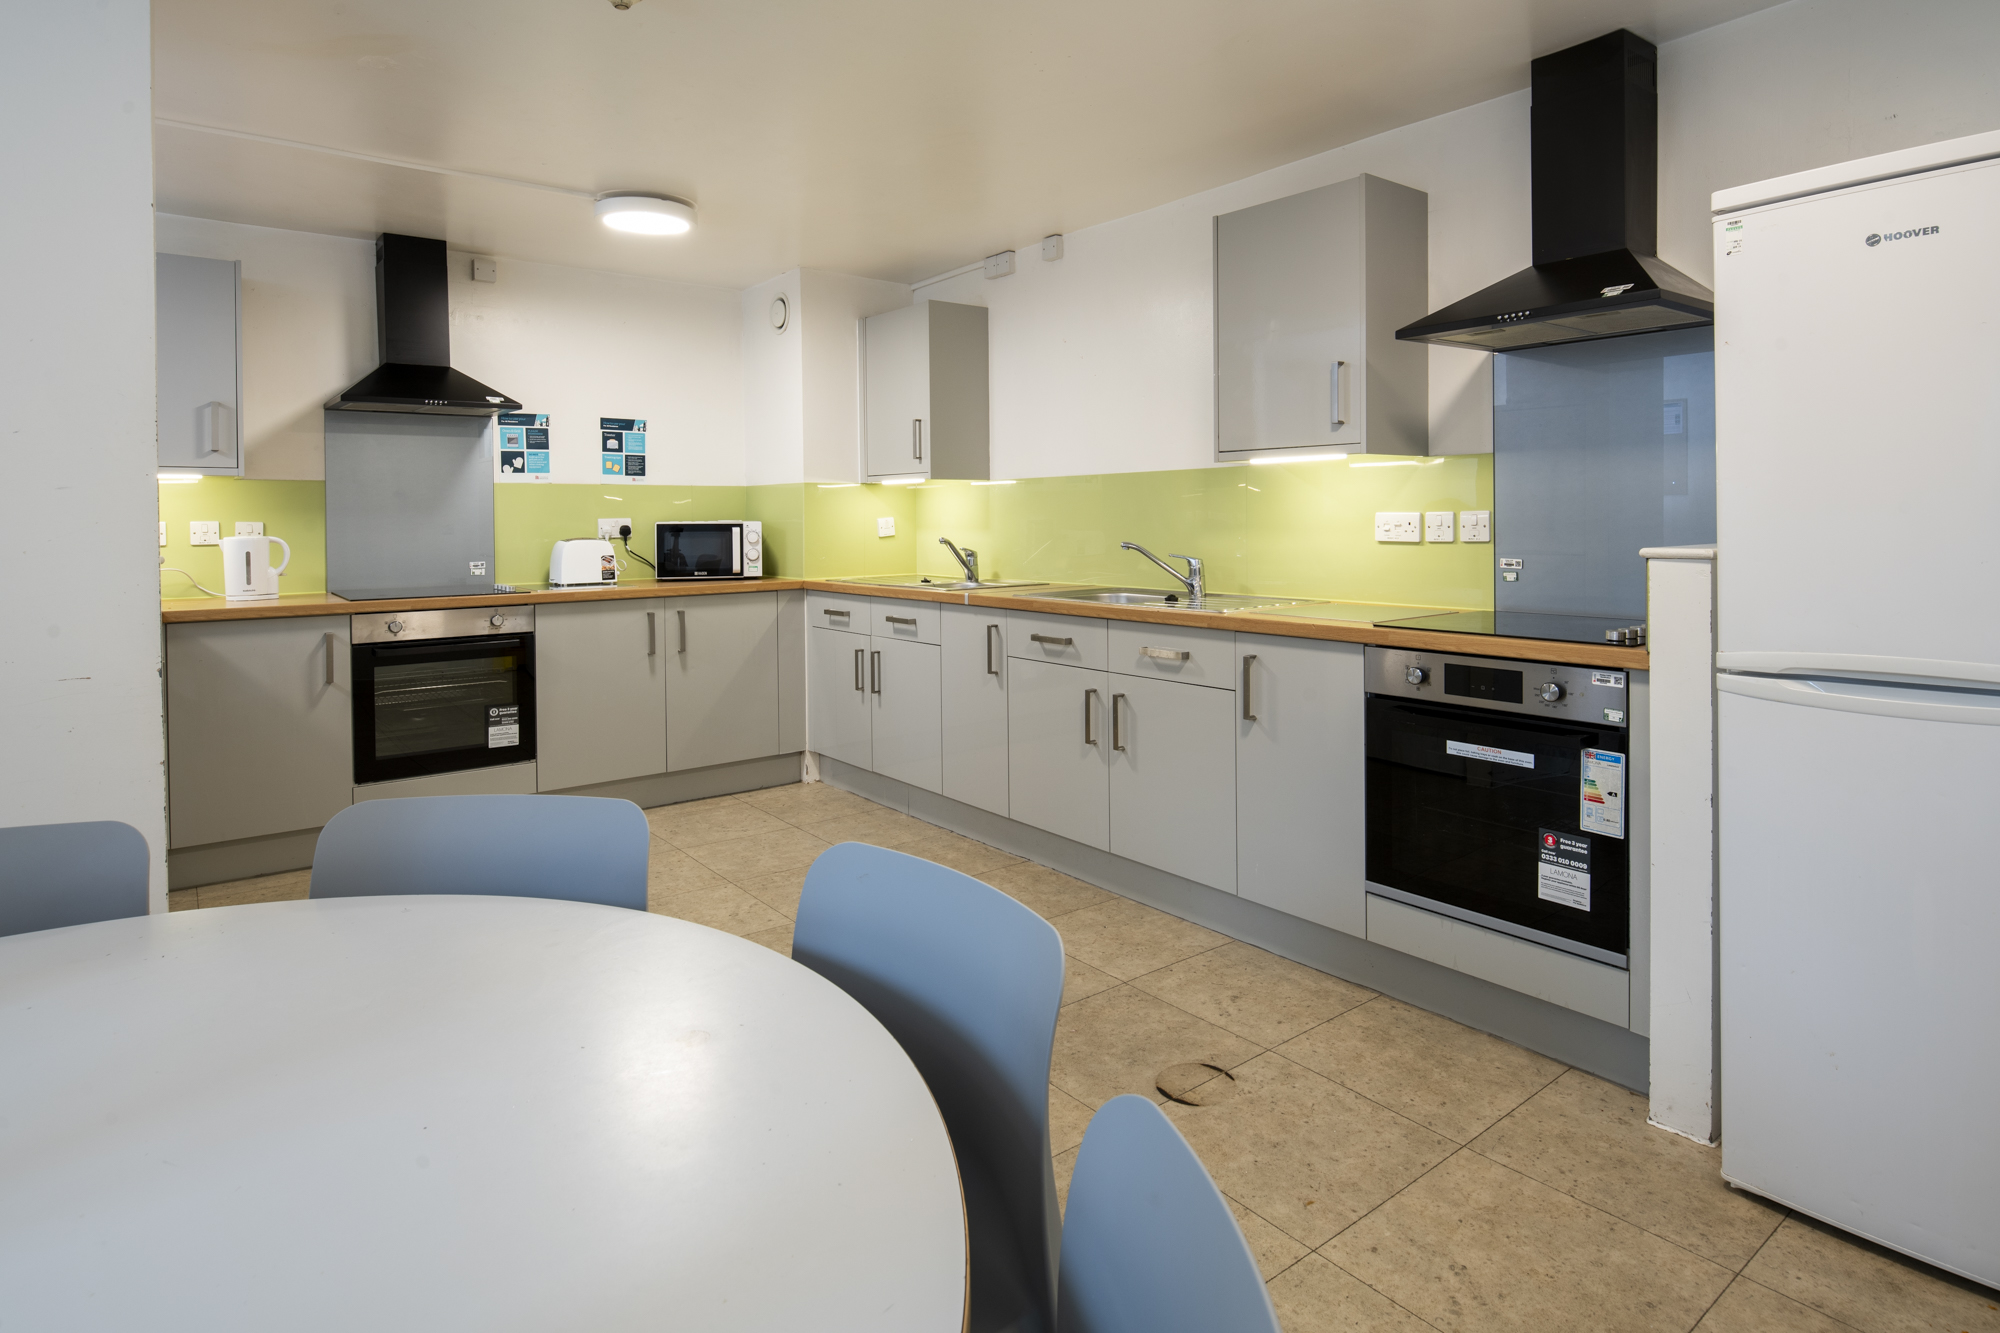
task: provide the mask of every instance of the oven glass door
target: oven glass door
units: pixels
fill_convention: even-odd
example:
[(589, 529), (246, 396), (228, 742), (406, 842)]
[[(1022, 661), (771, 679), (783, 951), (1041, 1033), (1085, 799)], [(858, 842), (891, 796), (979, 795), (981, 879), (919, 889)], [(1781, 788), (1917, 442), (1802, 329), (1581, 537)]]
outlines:
[(658, 524), (656, 530), (656, 576), (661, 579), (742, 576), (742, 525), (734, 522), (714, 523)]
[(1371, 882), (1543, 935), (1623, 957), (1629, 950), (1629, 859), (1626, 840), (1582, 829), (1584, 749), (1626, 752), (1626, 733), (1622, 729), (1370, 695), (1366, 707), (1366, 869)]
[(525, 762), (536, 759), (532, 634), (432, 640), (390, 644), (357, 644), (353, 646), (355, 782), (361, 784)]

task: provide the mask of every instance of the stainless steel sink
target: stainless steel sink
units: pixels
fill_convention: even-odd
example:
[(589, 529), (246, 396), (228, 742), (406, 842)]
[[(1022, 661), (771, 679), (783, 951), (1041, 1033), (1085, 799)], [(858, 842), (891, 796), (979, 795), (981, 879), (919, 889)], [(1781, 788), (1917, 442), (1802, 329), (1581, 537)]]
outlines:
[(1089, 587), (1046, 592), (1033, 595), (1050, 599), (1109, 605), (1148, 607), (1152, 609), (1207, 612), (1238, 612), (1317, 604), (1313, 599), (1285, 598), (1266, 596), (1212, 593), (1206, 594), (1199, 605), (1192, 603), (1185, 593), (1165, 590), (1113, 587)]
[(1003, 589), (1044, 586), (1038, 581), (986, 580), (975, 582), (941, 576), (910, 575), (902, 575), (854, 577), (833, 579), (829, 581), (879, 587), (919, 588), (943, 591), (962, 591)]

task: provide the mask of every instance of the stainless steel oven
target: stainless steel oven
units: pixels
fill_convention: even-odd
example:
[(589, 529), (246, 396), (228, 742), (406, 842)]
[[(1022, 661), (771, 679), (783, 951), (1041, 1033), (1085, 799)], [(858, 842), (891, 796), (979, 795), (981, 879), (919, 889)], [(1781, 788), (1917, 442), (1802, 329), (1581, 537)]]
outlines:
[(1627, 682), (1623, 670), (1370, 647), (1366, 649), (1366, 875), (1370, 892), (1619, 967), (1627, 966), (1630, 926), (1626, 783), (1629, 760)]
[(514, 606), (458, 608), (351, 616), (355, 783), (363, 784), (525, 762), (536, 759), (533, 607)]

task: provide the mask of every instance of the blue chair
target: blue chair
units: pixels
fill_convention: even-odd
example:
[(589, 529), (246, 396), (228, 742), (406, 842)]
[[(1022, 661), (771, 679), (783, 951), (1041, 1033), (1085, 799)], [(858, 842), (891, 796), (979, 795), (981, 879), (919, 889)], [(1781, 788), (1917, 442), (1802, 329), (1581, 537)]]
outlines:
[(1277, 1318), (1252, 1254), (1224, 1199), (1190, 1147), (1158, 1107), (1144, 1097), (1127, 1094), (1108, 1100), (1092, 1118), (1078, 1156), (1068, 1194), (1060, 1257), (1058, 1333), (1280, 1333)]
[(315, 848), (309, 891), (311, 899), (394, 894), (467, 894), (542, 897), (646, 910), (650, 828), (640, 807), (621, 799), (532, 795), (479, 795), (391, 798), (362, 801), (338, 812), (322, 829)]
[(827, 977), (868, 1009), (899, 1041), (929, 1086), (951, 1137), (963, 1187), (970, 1247), (969, 1328), (973, 1333), (1052, 1333), (1060, 1218), (1053, 1180), (1048, 1119), (1050, 1061), (1064, 978), (1063, 944), (1054, 928), (1020, 903), (964, 874), (909, 855), (858, 843), (842, 843), (819, 855), (807, 874), (795, 926), (792, 958)]
[(87, 821), (0, 828), (0, 936), (147, 914), (150, 856), (143, 836), (130, 825), (115, 821)]

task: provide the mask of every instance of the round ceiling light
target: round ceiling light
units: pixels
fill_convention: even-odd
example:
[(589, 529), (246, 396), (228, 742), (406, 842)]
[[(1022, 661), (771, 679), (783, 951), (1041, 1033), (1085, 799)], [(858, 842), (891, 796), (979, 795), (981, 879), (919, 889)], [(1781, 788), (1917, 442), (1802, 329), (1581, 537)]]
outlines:
[(648, 235), (670, 235), (688, 232), (694, 224), (694, 209), (687, 201), (667, 196), (628, 192), (612, 192), (598, 197), (595, 203), (596, 215), (603, 224), (617, 230)]

